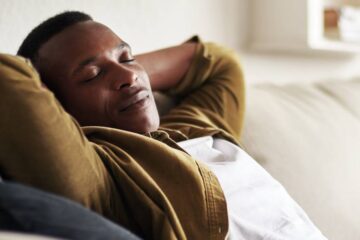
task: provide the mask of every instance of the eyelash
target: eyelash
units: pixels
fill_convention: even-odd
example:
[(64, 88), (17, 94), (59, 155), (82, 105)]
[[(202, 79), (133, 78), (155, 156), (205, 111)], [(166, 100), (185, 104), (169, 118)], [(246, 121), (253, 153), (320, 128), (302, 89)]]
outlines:
[(100, 73), (101, 75), (103, 71), (101, 69), (100, 71), (96, 73), (93, 77), (87, 79), (83, 82), (90, 82), (92, 80), (97, 79), (95, 78), (99, 77)]
[[(102, 75), (103, 71), (101, 70), (97, 73), (96, 74), (96, 75), (92, 77), (85, 80), (84, 82), (90, 82), (90, 81), (95, 79), (100, 76), (101, 73)], [(131, 58), (133, 59), (124, 60), (120, 61), (122, 60), (118, 61), (121, 63), (130, 63), (136, 60), (134, 59), (136, 58)]]
[(133, 59), (123, 60), (118, 61), (121, 63), (129, 63), (135, 61), (135, 58), (131, 58)]

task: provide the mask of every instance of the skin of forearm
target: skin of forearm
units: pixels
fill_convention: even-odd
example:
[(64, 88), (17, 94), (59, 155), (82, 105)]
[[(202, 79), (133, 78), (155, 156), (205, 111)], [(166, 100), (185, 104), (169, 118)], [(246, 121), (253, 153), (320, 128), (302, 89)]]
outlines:
[(136, 60), (144, 67), (150, 78), (151, 88), (155, 91), (167, 90), (177, 85), (187, 72), (190, 66), (194, 56), (196, 48), (197, 43), (193, 42), (190, 42), (179, 45), (146, 53), (135, 56)]

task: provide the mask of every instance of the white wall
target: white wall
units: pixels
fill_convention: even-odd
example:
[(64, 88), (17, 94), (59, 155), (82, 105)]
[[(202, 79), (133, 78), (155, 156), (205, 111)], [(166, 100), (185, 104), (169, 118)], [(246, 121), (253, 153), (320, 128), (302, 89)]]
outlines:
[(27, 33), (35, 26), (48, 17), (65, 10), (79, 10), (87, 12), (97, 20), (109, 26), (121, 37), (131, 44), (135, 51), (139, 52), (182, 42), (193, 34), (198, 33), (205, 39), (212, 39), (229, 45), (236, 48), (245, 36), (241, 33), (244, 28), (243, 16), (237, 13), (242, 11), (244, 3), (237, 0), (179, 0), (175, 1), (161, 0), (0, 0), (0, 51), (14, 53)]
[(43, 20), (55, 14), (65, 10), (81, 10), (87, 12), (97, 20), (109, 26), (125, 40), (131, 44), (135, 53), (146, 51), (178, 43), (196, 33), (206, 40), (217, 41), (239, 51), (243, 62), (246, 76), (249, 83), (268, 81), (284, 82), (291, 81), (309, 81), (327, 78), (349, 78), (355, 76), (360, 76), (360, 56), (347, 58), (336, 56), (327, 57), (314, 55), (310, 56), (269, 54), (249, 52), (246, 47), (248, 36), (248, 32), (251, 28), (248, 17), (248, 0), (179, 0), (175, 1), (163, 0), (35, 0), (0, 0), (0, 52), (15, 53), (22, 40), (30, 30)]

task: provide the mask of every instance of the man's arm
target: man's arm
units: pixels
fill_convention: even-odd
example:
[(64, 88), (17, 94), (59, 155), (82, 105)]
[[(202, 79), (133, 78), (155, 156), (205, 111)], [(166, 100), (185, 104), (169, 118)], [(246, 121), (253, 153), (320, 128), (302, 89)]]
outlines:
[[(236, 53), (230, 49), (213, 43), (204, 43), (196, 37), (191, 40), (198, 42), (193, 60), (186, 74), (183, 78), (174, 88), (169, 89), (164, 93), (175, 96), (182, 102), (161, 119), (161, 126), (167, 128), (180, 130), (190, 138), (203, 136), (205, 130), (209, 130), (208, 134), (220, 129), (233, 136), (228, 139), (239, 143), (244, 118), (245, 106), (245, 88), (243, 72), (240, 62)], [(223, 135), (218, 137), (225, 137)]]
[(153, 91), (161, 91), (169, 89), (177, 85), (180, 80), (184, 77), (188, 70), (192, 62), (196, 47), (197, 43), (195, 42), (187, 42), (180, 45), (159, 50), (143, 54), (138, 55), (134, 58), (144, 67), (150, 78), (150, 80)]
[[(158, 184), (154, 179), (162, 179), (151, 175), (156, 175), (162, 167), (157, 163), (153, 168), (139, 163), (142, 160), (147, 163), (142, 150), (155, 148), (159, 154), (148, 155), (163, 162), (158, 156), (169, 150), (165, 150), (149, 138), (136, 133), (101, 127), (87, 127), (87, 138), (77, 123), (62, 107), (51, 92), (41, 86), (39, 75), (24, 59), (9, 55), (0, 54), (0, 172), (4, 180), (12, 180), (58, 194), (74, 200), (119, 223), (147, 239), (185, 239), (185, 234), (172, 205)], [(191, 181), (196, 183), (200, 177), (198, 173), (192, 173)], [(183, 174), (193, 172), (189, 167), (183, 167)], [(167, 166), (178, 165), (174, 160)]]
[(23, 59), (13, 56), (0, 54), (0, 172), (4, 179), (14, 180), (65, 196), (79, 202), (108, 217), (113, 218), (110, 208), (110, 202), (109, 193), (115, 191), (114, 184), (101, 160), (89, 141), (85, 137), (77, 123), (65, 112), (52, 93), (41, 86), (39, 77), (34, 69)]

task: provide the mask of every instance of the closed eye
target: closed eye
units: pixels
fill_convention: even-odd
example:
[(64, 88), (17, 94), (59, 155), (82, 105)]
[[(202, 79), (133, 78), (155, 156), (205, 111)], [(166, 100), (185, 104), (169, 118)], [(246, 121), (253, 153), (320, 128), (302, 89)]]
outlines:
[(134, 59), (136, 58), (131, 58), (133, 59), (120, 60), (120, 63), (130, 63), (136, 60)]
[(130, 49), (128, 48), (124, 48), (122, 52), (121, 50), (119, 53), (120, 55), (118, 57), (118, 62), (121, 63), (130, 63), (134, 61), (135, 59), (132, 54)]
[(98, 71), (93, 75), (91, 77), (85, 78), (87, 79), (83, 81), (85, 82), (89, 82), (96, 79), (96, 78), (100, 77), (101, 74), (102, 76), (103, 71), (101, 70), (99, 71)]

